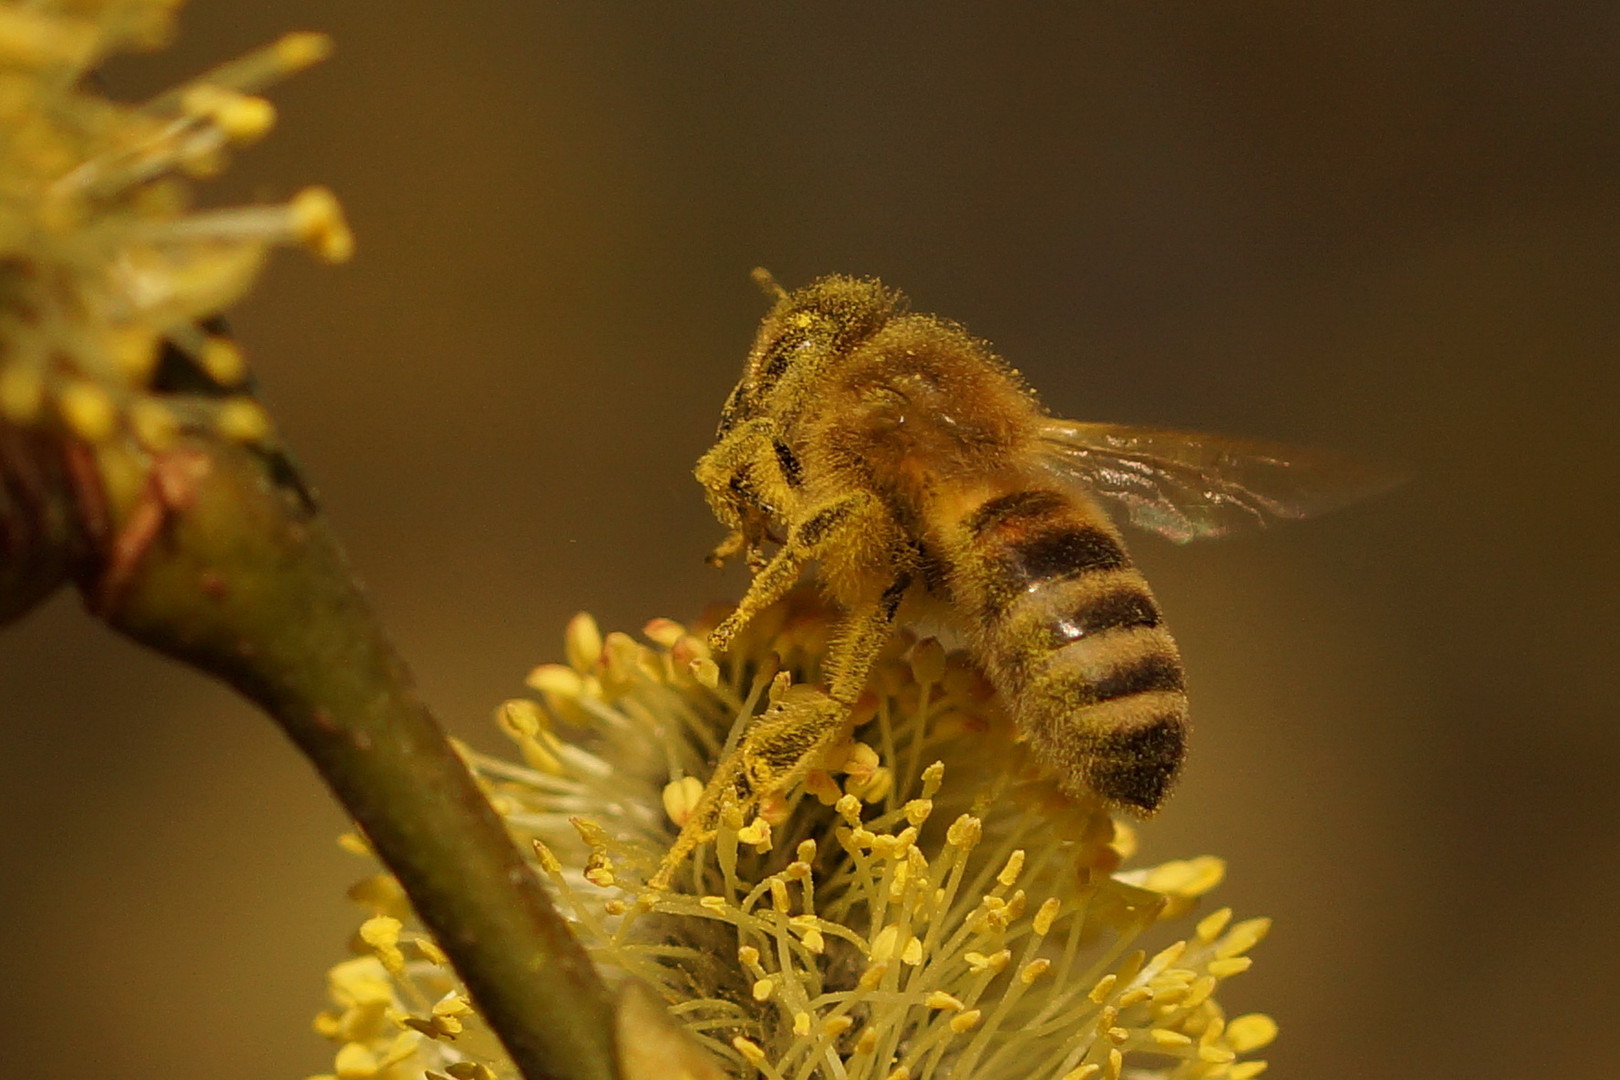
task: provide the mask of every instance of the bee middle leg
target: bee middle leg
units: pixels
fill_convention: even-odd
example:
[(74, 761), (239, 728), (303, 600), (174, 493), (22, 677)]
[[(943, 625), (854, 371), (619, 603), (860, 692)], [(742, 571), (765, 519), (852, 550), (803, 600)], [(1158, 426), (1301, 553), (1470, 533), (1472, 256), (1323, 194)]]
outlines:
[[(696, 848), (712, 839), (727, 809), (747, 816), (765, 797), (788, 790), (821, 760), (823, 752), (848, 734), (853, 707), (862, 694), (872, 663), (887, 639), (900, 599), (910, 582), (909, 572), (893, 578), (877, 595), (859, 599), (835, 632), (826, 663), (828, 686), (825, 691), (805, 685), (790, 687), (743, 731), (735, 748), (723, 757), (649, 885), (665, 889), (678, 868)], [(848, 495), (809, 514), (792, 529), (788, 542), (754, 580), (736, 611), (711, 634), (711, 643), (718, 652), (762, 609), (779, 599), (795, 583), (805, 562), (856, 534), (869, 540), (896, 532), (880, 504), (868, 494)], [(884, 565), (894, 567), (895, 559), (884, 559)], [(894, 551), (903, 550), (897, 536)]]
[(785, 543), (767, 563), (757, 571), (736, 610), (710, 633), (710, 645), (716, 652), (724, 652), (738, 633), (761, 612), (781, 599), (796, 583), (805, 564), (844, 544), (854, 542), (850, 538), (873, 530), (894, 531), (886, 512), (878, 500), (869, 494), (857, 492), (811, 508), (791, 526)]

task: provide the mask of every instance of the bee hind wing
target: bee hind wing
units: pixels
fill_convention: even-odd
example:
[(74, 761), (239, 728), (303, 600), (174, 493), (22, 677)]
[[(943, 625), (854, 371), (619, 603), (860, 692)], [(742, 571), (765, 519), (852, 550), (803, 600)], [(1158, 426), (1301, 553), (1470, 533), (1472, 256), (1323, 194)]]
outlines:
[(1043, 422), (1039, 436), (1042, 465), (1061, 482), (1073, 484), (1122, 508), (1132, 524), (1180, 543), (1265, 527), (1276, 521), (1315, 516), (1394, 487), (1405, 479), (1399, 472), (1324, 451), (1257, 440), (1108, 424), (1053, 419)]

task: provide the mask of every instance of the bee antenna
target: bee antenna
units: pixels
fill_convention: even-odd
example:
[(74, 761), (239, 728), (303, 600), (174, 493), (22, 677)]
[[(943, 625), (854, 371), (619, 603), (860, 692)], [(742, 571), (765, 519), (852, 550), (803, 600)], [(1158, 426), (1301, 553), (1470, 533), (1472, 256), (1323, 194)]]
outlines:
[(788, 295), (787, 291), (782, 287), (768, 270), (762, 267), (756, 267), (749, 273), (752, 279), (772, 300), (784, 300)]

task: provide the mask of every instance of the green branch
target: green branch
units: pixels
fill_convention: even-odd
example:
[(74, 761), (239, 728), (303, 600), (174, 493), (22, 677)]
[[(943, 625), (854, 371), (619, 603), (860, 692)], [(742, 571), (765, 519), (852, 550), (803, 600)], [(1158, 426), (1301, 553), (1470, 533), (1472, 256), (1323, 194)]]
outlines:
[[(84, 590), (107, 622), (136, 640), (222, 678), (267, 710), (310, 759), (402, 884), (418, 913), (456, 965), (484, 1015), (528, 1080), (610, 1080), (615, 1075), (610, 1003), (601, 981), (420, 698), (409, 671), (385, 637), (347, 567), (338, 543), (281, 458), (215, 438), (193, 435), (149, 462), (145, 483), (110, 510), (117, 541)], [(129, 475), (129, 452), (114, 446), (97, 451), (101, 475)]]

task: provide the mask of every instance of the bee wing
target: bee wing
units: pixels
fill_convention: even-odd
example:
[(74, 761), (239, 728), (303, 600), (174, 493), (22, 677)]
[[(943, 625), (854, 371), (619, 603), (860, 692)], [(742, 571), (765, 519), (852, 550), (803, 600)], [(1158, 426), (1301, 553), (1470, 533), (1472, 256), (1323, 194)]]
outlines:
[(1395, 486), (1403, 479), (1398, 473), (1318, 450), (1262, 441), (1108, 424), (1053, 419), (1042, 424), (1040, 435), (1042, 464), (1062, 481), (1081, 484), (1088, 492), (1123, 507), (1131, 523), (1180, 543), (1266, 526), (1278, 519), (1295, 519), (1324, 513)]

